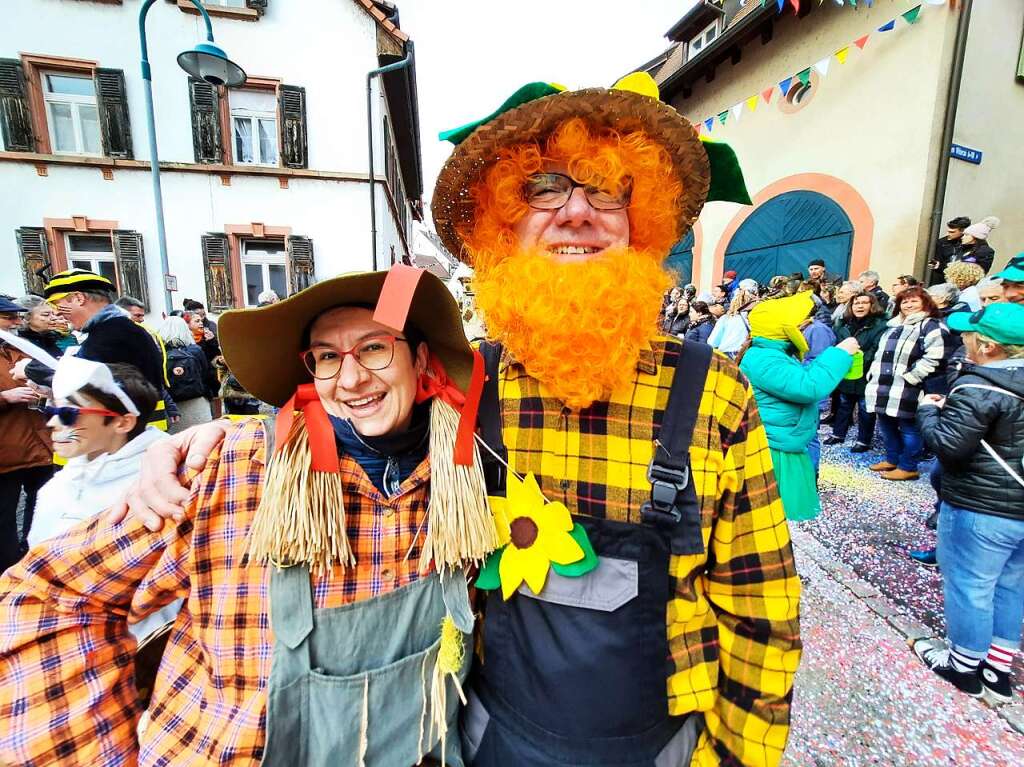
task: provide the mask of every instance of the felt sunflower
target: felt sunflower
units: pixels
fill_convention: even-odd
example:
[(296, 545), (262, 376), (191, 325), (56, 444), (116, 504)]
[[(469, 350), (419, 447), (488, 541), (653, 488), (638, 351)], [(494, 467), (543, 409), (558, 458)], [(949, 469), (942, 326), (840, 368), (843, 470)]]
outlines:
[(530, 473), (522, 480), (510, 473), (507, 480), (506, 497), (488, 497), (501, 547), (488, 558), (475, 585), (483, 589), (496, 589), (500, 584), (504, 600), (508, 599), (524, 581), (535, 595), (544, 589), (549, 569), (571, 577), (585, 574), (597, 567), (597, 558), (583, 527), (574, 523), (567, 508), (562, 503), (548, 503), (541, 492), (534, 475)]

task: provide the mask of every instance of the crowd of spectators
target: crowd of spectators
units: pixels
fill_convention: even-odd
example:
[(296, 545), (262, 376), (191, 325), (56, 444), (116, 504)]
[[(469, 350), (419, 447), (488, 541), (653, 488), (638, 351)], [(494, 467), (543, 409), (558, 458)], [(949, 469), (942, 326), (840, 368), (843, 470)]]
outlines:
[(868, 468), (884, 481), (917, 481), (921, 462), (930, 461), (929, 480), (936, 493), (935, 510), (927, 524), (938, 531), (937, 547), (908, 552), (921, 565), (943, 568), (947, 637), (919, 639), (913, 650), (930, 669), (966, 693), (1001, 703), (1011, 700), (1010, 663), (1020, 645), (1024, 602), (1024, 253), (1012, 258), (1004, 269), (988, 277), (994, 253), (985, 240), (998, 221), (951, 220), (949, 237), (940, 241), (927, 286), (911, 275), (899, 275), (885, 292), (877, 272), (867, 270), (851, 281), (829, 274), (821, 261), (811, 261), (805, 273), (776, 276), (762, 284), (730, 272), (707, 294), (688, 284), (667, 294), (662, 311), (662, 330), (684, 339), (706, 342), (738, 362), (754, 391), (766, 429), (779, 491), (788, 520), (809, 520), (820, 512), (816, 483), (820, 424), (832, 426), (825, 445), (845, 447), (852, 430), (851, 453), (879, 452)]

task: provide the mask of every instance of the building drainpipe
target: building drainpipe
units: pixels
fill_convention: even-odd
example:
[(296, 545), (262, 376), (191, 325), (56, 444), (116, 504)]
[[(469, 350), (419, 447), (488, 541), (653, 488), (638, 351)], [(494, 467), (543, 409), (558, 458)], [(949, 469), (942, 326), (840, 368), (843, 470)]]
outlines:
[(942, 134), (936, 186), (931, 219), (931, 226), (925, 264), (929, 264), (935, 251), (939, 237), (943, 209), (947, 187), (951, 148), (954, 135), (956, 115), (958, 110), (959, 96), (973, 0), (964, 0), (958, 24)]
[(377, 77), (410, 66), (413, 60), (413, 51), (410, 45), (406, 57), (397, 62), (368, 71), (366, 78), (367, 121), (368, 143), (370, 204), (372, 265), (373, 271), (378, 271), (377, 244), (376, 240), (377, 234), (375, 189), (374, 140), (372, 98), (372, 80)]

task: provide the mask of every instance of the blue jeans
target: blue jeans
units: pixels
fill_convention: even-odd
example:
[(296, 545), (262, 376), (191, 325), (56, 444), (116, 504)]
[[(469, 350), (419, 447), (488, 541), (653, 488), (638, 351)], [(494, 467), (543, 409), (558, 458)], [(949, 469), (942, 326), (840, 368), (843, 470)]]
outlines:
[(886, 456), (886, 461), (905, 471), (917, 472), (918, 459), (923, 447), (922, 437), (913, 418), (897, 418), (881, 413), (877, 413), (877, 421), (884, 441)]
[(866, 445), (870, 446), (873, 441), (876, 419), (875, 414), (867, 411), (864, 397), (840, 392), (833, 425), (833, 435), (840, 439), (845, 440), (853, 420), (854, 409), (857, 413), (857, 442)]
[(819, 434), (816, 432), (806, 447), (817, 477), (819, 472), (821, 455), (821, 444)]
[(1024, 521), (975, 512), (942, 502), (938, 530), (938, 559), (944, 579), (945, 615), (949, 639), (956, 646), (979, 653), (986, 651), (994, 639), (1006, 646), (1019, 646), (1024, 615)]

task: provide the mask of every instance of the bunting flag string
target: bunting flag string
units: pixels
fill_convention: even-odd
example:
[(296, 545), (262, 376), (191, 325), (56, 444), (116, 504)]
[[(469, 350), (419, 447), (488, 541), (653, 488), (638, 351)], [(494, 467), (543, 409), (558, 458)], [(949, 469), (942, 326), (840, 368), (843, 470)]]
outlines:
[[(777, 89), (784, 99), (798, 82), (803, 88), (810, 84), (812, 69), (822, 78), (827, 77), (833, 57), (840, 65), (846, 64), (852, 46), (863, 52), (873, 33), (867, 33), (795, 74), (785, 77), (773, 85), (738, 102), (731, 107), (694, 125), (698, 132), (712, 133), (717, 122), (724, 126), (731, 113), (734, 122), (740, 122), (745, 106), (747, 111), (754, 112), (761, 98), (768, 105)], [(876, 29), (877, 34), (896, 30), (897, 20), (901, 17), (909, 27), (918, 22), (924, 3), (930, 6), (944, 5), (948, 0), (923, 0), (923, 2), (900, 14)], [(845, 2), (853, 7), (857, 7), (857, 0), (835, 0), (836, 4), (841, 5)], [(791, 0), (795, 12), (799, 12), (799, 0)], [(780, 12), (785, 4), (785, 0), (777, 0)], [(860, 0), (864, 4), (871, 8), (872, 0)], [(949, 0), (951, 7), (955, 7), (955, 0)], [(761, 0), (761, 6), (765, 5), (768, 0)], [(825, 0), (819, 0), (820, 5)]]

